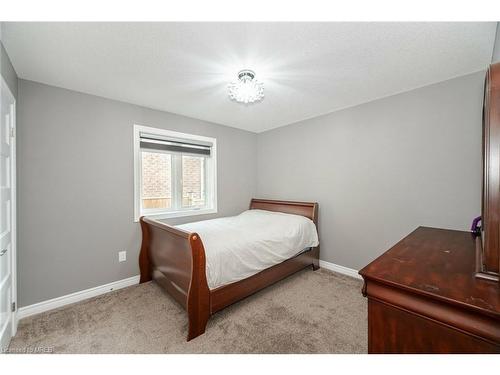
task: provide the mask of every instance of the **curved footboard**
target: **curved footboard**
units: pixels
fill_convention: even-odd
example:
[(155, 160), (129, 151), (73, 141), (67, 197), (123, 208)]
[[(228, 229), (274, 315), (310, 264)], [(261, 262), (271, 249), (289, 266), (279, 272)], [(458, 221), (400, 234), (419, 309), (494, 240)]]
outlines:
[(207, 285), (205, 252), (202, 241), (198, 234), (187, 232), (153, 219), (141, 217), (140, 221), (143, 234), (142, 244), (139, 258), (140, 272), (140, 283), (146, 282), (153, 279), (165, 289), (188, 313), (189, 323), (188, 341), (204, 333), (207, 322), (210, 316), (210, 291)]

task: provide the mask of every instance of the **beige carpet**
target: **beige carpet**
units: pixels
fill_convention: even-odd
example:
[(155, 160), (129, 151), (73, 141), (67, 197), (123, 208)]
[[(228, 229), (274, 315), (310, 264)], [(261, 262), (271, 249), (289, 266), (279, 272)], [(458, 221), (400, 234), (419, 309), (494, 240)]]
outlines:
[(123, 289), (58, 309), (24, 319), (20, 322), (17, 335), (12, 339), (10, 347), (12, 351), (28, 347), (52, 348), (54, 353), (367, 353), (367, 305), (360, 291), (362, 285), (360, 281), (324, 270), (314, 271), (306, 269), (216, 314), (210, 319), (205, 334), (186, 343), (187, 319), (185, 311), (153, 282)]

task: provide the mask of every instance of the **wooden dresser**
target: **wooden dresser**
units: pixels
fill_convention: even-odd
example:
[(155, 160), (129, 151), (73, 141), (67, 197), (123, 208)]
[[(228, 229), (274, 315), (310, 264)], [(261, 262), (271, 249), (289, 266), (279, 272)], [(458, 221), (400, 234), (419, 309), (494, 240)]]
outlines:
[(476, 238), (469, 232), (420, 227), (359, 272), (364, 280), (363, 294), (368, 297), (368, 353), (500, 353), (500, 284), (494, 281), (486, 280), (476, 277), (475, 257), (476, 253)]

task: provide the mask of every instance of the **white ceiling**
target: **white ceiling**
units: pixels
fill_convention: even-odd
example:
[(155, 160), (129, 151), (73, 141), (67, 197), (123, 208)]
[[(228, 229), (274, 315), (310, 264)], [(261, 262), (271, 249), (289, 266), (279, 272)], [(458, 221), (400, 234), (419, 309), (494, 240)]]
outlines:
[[(20, 78), (26, 79), (184, 115), (256, 132), (260, 132), (393, 94), (480, 70), (485, 69), (491, 59), (497, 23), (485, 23), (4, 23), (4, 45)], [(253, 69), (265, 85), (265, 99), (260, 103), (247, 106), (230, 101), (227, 96), (227, 83), (235, 78), (238, 71), (244, 68)]]

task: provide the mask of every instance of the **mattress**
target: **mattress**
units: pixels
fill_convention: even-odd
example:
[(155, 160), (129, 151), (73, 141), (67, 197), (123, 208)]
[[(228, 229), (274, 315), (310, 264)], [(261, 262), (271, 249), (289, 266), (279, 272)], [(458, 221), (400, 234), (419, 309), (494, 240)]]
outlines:
[(248, 210), (239, 215), (179, 225), (177, 227), (186, 231), (199, 233), (204, 245), (206, 258), (206, 274), (209, 288), (213, 289), (244, 279), (272, 266), (280, 263), (302, 252), (308, 248), (319, 245), (317, 230), (312, 220), (302, 216), (262, 210)]

